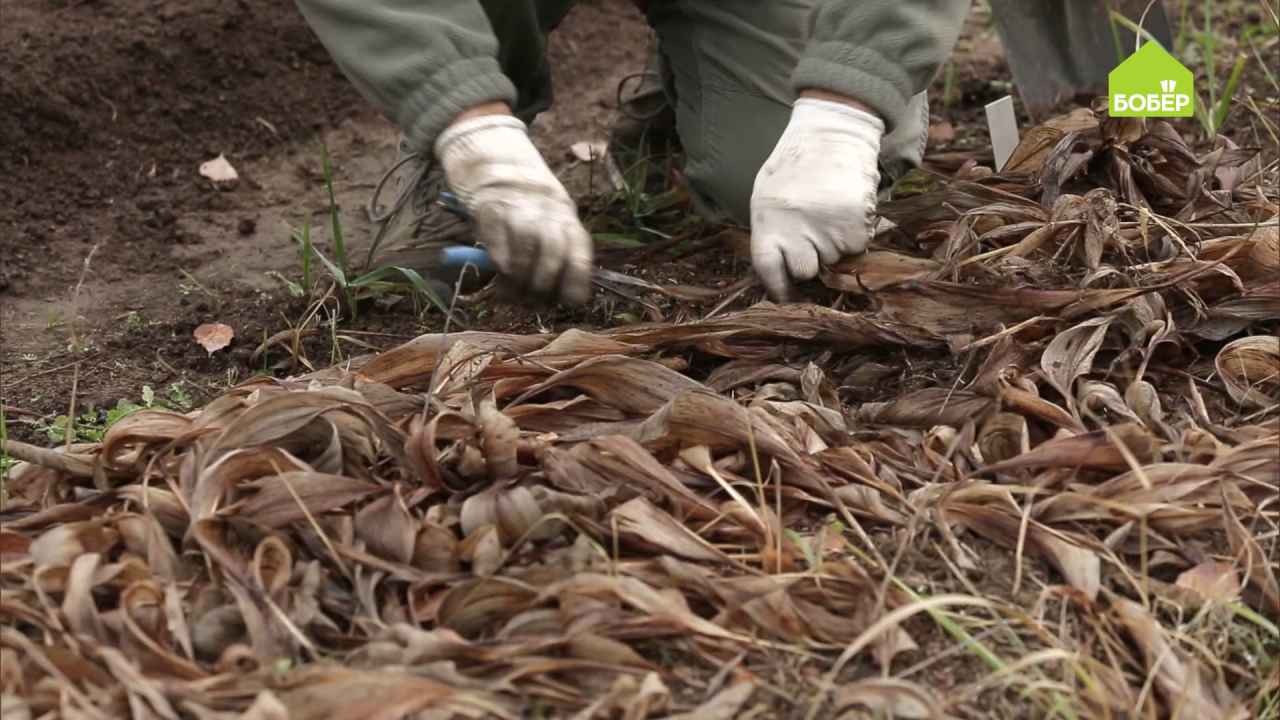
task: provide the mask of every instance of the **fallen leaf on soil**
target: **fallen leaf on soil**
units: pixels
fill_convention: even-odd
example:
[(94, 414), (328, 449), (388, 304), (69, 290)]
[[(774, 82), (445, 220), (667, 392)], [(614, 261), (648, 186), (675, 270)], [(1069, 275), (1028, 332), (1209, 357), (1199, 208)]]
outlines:
[(570, 148), (570, 152), (573, 157), (579, 161), (584, 162), (593, 162), (604, 158), (607, 152), (607, 143), (599, 141), (595, 142), (581, 141), (573, 144)]
[(199, 326), (193, 331), (194, 340), (210, 354), (228, 346), (234, 337), (234, 331), (230, 326), (220, 323), (207, 323)]
[(216, 183), (233, 181), (238, 179), (238, 173), (222, 153), (214, 159), (202, 163), (199, 167), (199, 174), (204, 177)]

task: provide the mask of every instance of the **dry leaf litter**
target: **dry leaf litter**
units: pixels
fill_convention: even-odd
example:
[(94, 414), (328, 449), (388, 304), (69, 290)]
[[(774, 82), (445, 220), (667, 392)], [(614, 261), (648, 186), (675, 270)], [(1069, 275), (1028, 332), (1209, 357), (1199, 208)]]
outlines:
[[(1255, 153), (1220, 139), (1213, 152), (1195, 154), (1167, 123), (1106, 119), (1082, 109), (1032, 130), (998, 176), (970, 162), (918, 194), (883, 205), (888, 227), (867, 254), (827, 270), (822, 281), (845, 294), (841, 308), (765, 303), (705, 320), (528, 336), (469, 331), (423, 336), (387, 352), (302, 378), (251, 381), (187, 415), (148, 409), (120, 420), (100, 443), (50, 450), (8, 445), (24, 462), (12, 472), (0, 538), (0, 652), (4, 718), (319, 719), (472, 718), (1037, 717), (1066, 702), (1084, 717), (1250, 718), (1278, 680), (1184, 639), (1178, 624), (1197, 613), (1246, 612), (1264, 625), (1280, 616), (1276, 563), (1280, 433), (1280, 248), (1275, 191), (1263, 190)], [(977, 669), (971, 681), (946, 688), (929, 671), (955, 653)], [(955, 580), (939, 591), (916, 565), (929, 555)], [(994, 552), (1016, 568), (1012, 577), (982, 583)]]

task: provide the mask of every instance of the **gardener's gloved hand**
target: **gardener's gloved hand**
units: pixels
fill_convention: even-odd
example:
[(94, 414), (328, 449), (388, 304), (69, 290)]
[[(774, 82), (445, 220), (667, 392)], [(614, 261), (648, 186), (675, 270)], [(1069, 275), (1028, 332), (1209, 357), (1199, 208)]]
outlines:
[(774, 300), (786, 301), (793, 281), (813, 279), (819, 272), (819, 263), (834, 264), (844, 256), (863, 252), (871, 236), (879, 181), (878, 156), (885, 125), (875, 114), (840, 102), (803, 97), (795, 102), (789, 125), (755, 179), (751, 204), (751, 246), (753, 265)]
[(555, 296), (568, 303), (583, 303), (590, 297), (593, 254), (592, 239), (578, 218), (577, 206), (531, 142), (523, 122), (507, 114), (489, 114), (458, 120), (440, 135), (433, 150), (442, 167), (448, 185), (473, 217), (477, 240), (485, 246), (499, 271), (516, 282), (521, 288)]

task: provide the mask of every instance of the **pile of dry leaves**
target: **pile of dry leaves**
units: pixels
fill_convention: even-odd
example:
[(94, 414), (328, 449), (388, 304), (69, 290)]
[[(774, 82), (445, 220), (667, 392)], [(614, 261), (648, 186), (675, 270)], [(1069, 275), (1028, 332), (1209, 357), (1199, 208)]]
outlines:
[[(870, 253), (829, 270), (823, 282), (844, 293), (840, 308), (762, 305), (701, 321), (527, 337), (471, 331), (421, 337), (391, 351), (300, 379), (250, 381), (195, 412), (140, 411), (113, 425), (102, 443), (46, 451), (7, 443), (25, 462), (12, 473), (0, 537), (0, 653), (3, 718), (321, 719), (410, 718), (1134, 717), (1243, 718), (1277, 712), (1280, 594), (1275, 565), (1280, 515), (1280, 248), (1277, 199), (1253, 153), (1226, 144), (1199, 156), (1164, 122), (1104, 120), (1084, 109), (1033, 130), (999, 176), (968, 162), (951, 177), (882, 207), (891, 222)], [(989, 576), (1001, 562), (1012, 577)]]

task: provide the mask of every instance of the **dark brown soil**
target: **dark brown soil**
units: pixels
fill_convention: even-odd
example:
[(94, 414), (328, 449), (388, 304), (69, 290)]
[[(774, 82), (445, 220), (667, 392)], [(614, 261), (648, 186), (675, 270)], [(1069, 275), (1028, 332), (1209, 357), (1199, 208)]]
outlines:
[(41, 297), (74, 281), (88, 248), (98, 244), (92, 268), (94, 279), (121, 282), (140, 275), (169, 276), (191, 263), (171, 251), (174, 245), (205, 245), (204, 252), (217, 253), (216, 239), (185, 232), (176, 219), (189, 213), (251, 209), (259, 183), (250, 175), (241, 189), (218, 193), (196, 172), (198, 164), (223, 152), (236, 166), (258, 161), (293, 141), (309, 138), (365, 111), (358, 94), (342, 79), (291, 5), (210, 0), (188, 3), (96, 2), (84, 3), (6, 2), (2, 61), (7, 80), (0, 92), (0, 164), (12, 196), (0, 210), (0, 222), (13, 231), (6, 267), (15, 297)]
[[(289, 231), (307, 219), (320, 226), (326, 209), (319, 142), (327, 144), (335, 169), (335, 187), (349, 237), (358, 247), (370, 233), (361, 209), (379, 176), (394, 158), (396, 135), (337, 70), (292, 3), (249, 3), (230, 0), (74, 2), (5, 1), (0, 29), (0, 236), (4, 242), (0, 282), (0, 389), (16, 435), (36, 419), (66, 412), (75, 384), (78, 408), (113, 405), (120, 398), (136, 400), (144, 384), (159, 387), (184, 379), (195, 400), (264, 368), (250, 353), (263, 337), (298, 323), (306, 309), (270, 271), (298, 280), (299, 264)], [(563, 165), (571, 143), (603, 138), (612, 116), (614, 89), (621, 76), (642, 69), (651, 38), (643, 20), (627, 0), (582, 3), (553, 37), (550, 55), (556, 70), (558, 105), (536, 124), (536, 137), (553, 165)], [(386, 310), (365, 312), (351, 329), (373, 347), (388, 346), (425, 329), (408, 302)], [(197, 324), (217, 321), (233, 326), (238, 337), (230, 350), (210, 356), (190, 339)], [(241, 175), (232, 187), (216, 187), (197, 173), (199, 164), (223, 153)], [(317, 365), (331, 361), (327, 345), (317, 339)], [(317, 229), (318, 246), (327, 249), (327, 233)]]

